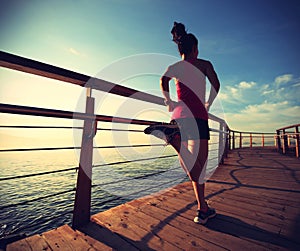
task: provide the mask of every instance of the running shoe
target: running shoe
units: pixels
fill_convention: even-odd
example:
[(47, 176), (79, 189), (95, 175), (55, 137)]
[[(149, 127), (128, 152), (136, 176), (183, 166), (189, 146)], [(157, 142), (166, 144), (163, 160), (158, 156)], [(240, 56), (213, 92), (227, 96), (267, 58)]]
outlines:
[(216, 210), (212, 208), (208, 208), (207, 212), (202, 212), (204, 211), (197, 210), (197, 215), (194, 219), (194, 222), (200, 224), (206, 224), (208, 220), (208, 219), (212, 218), (216, 216)]
[(176, 136), (180, 136), (180, 131), (178, 126), (176, 122), (172, 120), (170, 123), (158, 123), (154, 125), (152, 125), (146, 128), (144, 131), (145, 134), (150, 134), (160, 139), (163, 139), (167, 144)]

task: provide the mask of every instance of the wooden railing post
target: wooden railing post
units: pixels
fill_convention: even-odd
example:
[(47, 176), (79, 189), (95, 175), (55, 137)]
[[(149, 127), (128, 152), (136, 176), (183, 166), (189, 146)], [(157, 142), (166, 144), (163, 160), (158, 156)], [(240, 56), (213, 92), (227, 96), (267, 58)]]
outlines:
[(218, 160), (219, 162), (217, 163), (223, 163), (224, 146), (225, 140), (224, 142), (225, 133), (224, 135), (225, 128), (223, 122), (219, 122), (219, 141), (218, 156)]
[(232, 141), (232, 148), (234, 151), (235, 147), (235, 133), (233, 130)]
[(262, 134), (262, 147), (266, 146), (265, 145), (265, 138), (263, 132)]
[[(295, 140), (295, 156), (298, 157), (299, 157), (300, 152), (299, 147), (299, 128), (300, 124), (296, 124), (294, 125), (293, 125), (282, 128), (276, 130), (277, 146), (278, 151), (283, 154), (287, 154), (290, 150), (293, 150), (294, 146), (290, 144), (292, 143), (291, 140)], [(295, 133), (287, 131), (292, 128), (294, 128), (294, 132)], [(282, 141), (283, 138), (283, 143)]]
[(252, 133), (250, 133), (250, 148), (252, 148), (252, 142), (253, 144), (252, 137)]
[(232, 145), (231, 133), (230, 129), (228, 129), (228, 150), (232, 150), (232, 146), (231, 143)]
[(278, 152), (282, 153), (280, 152), (282, 152), (281, 145), (281, 139), (280, 130), (278, 130), (276, 131), (277, 137), (277, 148)]
[(239, 148), (242, 148), (242, 132), (240, 132), (240, 137)]
[(288, 142), (286, 132), (284, 128), (283, 131), (283, 154), (286, 154), (288, 150)]
[[(74, 206), (72, 226), (73, 228), (77, 228), (88, 223), (90, 220), (91, 198), (92, 171), (93, 145), (93, 138), (95, 134), (96, 130), (96, 122), (92, 119), (85, 119), (84, 123), (81, 146), (80, 159), (78, 174), (77, 178), (77, 182)], [(94, 98), (91, 97), (91, 92), (90, 87), (87, 94), (86, 107), (86, 114), (94, 116)]]
[(297, 159), (298, 157), (299, 159), (299, 127), (297, 126), (295, 126), (295, 132), (296, 136), (295, 143), (296, 148), (295, 150)]
[(291, 146), (291, 137), (292, 135), (287, 134), (287, 145), (289, 149)]
[(225, 144), (224, 157), (227, 158), (228, 156), (228, 152), (230, 149), (229, 150), (230, 146), (230, 134), (229, 129), (226, 123), (225, 122), (224, 129), (226, 132), (226, 134), (224, 134), (225, 138)]

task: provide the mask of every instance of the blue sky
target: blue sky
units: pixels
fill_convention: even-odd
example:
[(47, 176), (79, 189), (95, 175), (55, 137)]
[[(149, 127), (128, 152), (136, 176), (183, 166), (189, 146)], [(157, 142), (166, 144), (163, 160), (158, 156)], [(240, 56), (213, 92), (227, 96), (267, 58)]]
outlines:
[[(170, 30), (174, 21), (183, 22), (188, 30), (199, 38), (199, 57), (212, 61), (221, 82), (220, 100), (228, 123), (232, 129), (252, 131), (273, 131), (279, 127), (299, 123), (300, 105), (299, 99), (300, 89), (300, 3), (296, 0), (254, 0), (250, 1), (236, 0), (184, 1), (172, 0), (124, 0), (98, 1), (79, 0), (49, 1), (13, 1), (0, 2), (1, 50), (30, 58), (93, 76), (101, 69), (120, 59), (137, 54), (150, 53), (166, 54), (179, 58), (176, 46), (171, 40)], [(58, 101), (67, 93), (72, 92), (59, 83), (1, 69), (0, 76), (1, 83), (0, 102), (22, 104), (45, 107), (52, 106), (59, 108), (72, 110), (76, 104), (71, 102), (67, 105), (57, 105)], [(155, 89), (159, 90), (159, 82), (153, 79), (142, 84), (135, 82), (130, 86), (140, 90)], [(76, 96), (79, 92), (76, 88), (72, 87)], [(47, 92), (47, 97), (43, 96)]]

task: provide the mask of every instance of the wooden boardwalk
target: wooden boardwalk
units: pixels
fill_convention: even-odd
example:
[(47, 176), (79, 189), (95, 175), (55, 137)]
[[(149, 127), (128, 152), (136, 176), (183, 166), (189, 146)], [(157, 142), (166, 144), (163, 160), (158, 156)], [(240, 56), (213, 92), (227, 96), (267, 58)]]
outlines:
[(189, 182), (181, 184), (173, 188), (157, 194), (135, 200), (92, 216), (90, 224), (76, 231), (66, 225), (39, 235), (35, 235), (6, 246), (8, 251), (17, 250), (157, 250), (300, 250), (300, 160), (295, 158), (281, 155), (269, 148), (255, 148), (251, 149), (240, 149), (231, 151), (228, 157), (207, 184), (207, 197), (211, 206), (217, 209), (218, 215), (204, 226), (195, 224), (193, 220), (196, 210), (196, 204), (193, 192)]

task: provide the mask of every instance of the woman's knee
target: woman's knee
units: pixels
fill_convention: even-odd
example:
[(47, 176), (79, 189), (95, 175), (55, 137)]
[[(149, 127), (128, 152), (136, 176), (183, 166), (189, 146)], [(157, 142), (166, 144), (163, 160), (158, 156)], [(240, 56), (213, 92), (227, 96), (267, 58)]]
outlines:
[(173, 137), (171, 141), (169, 142), (172, 147), (179, 153), (181, 148), (181, 142), (182, 144), (180, 136), (176, 135), (177, 136)]
[(193, 181), (198, 182), (200, 176), (203, 168), (201, 165), (195, 165), (189, 173), (189, 176), (192, 182)]

